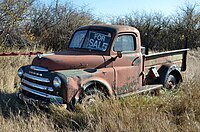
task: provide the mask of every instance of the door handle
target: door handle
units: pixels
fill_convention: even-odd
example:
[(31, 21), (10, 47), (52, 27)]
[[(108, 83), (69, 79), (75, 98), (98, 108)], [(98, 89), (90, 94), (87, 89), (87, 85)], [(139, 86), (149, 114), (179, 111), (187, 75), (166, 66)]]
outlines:
[(138, 57), (134, 58), (134, 60), (132, 62), (132, 66), (136, 65), (134, 64), (137, 59), (139, 59), (139, 57)]

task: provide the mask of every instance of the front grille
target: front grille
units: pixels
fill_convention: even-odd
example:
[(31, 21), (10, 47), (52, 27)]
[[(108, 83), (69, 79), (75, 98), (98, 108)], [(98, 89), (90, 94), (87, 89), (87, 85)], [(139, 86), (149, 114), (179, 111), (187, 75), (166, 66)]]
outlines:
[(40, 77), (26, 73), (25, 72), (23, 76), (29, 79), (33, 79), (32, 80), (46, 83), (50, 83), (50, 80), (47, 78)]
[(50, 79), (48, 77), (49, 73), (50, 74), (47, 69), (41, 67), (31, 66), (27, 74), (27, 72), (23, 74), (23, 76), (21, 80), (21, 84), (22, 92), (29, 97), (37, 99), (47, 100), (46, 99), (54, 98), (55, 95), (56, 96), (56, 93), (52, 87), (52, 85)]

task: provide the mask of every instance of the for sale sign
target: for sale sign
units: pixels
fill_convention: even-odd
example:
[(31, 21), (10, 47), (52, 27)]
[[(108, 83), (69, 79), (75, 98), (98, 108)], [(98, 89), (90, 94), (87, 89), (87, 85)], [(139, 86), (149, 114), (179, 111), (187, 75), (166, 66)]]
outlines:
[(89, 42), (87, 46), (88, 49), (90, 49), (102, 51), (106, 51), (108, 47), (111, 36), (110, 35), (106, 35), (101, 33), (95, 32), (90, 31), (89, 34)]

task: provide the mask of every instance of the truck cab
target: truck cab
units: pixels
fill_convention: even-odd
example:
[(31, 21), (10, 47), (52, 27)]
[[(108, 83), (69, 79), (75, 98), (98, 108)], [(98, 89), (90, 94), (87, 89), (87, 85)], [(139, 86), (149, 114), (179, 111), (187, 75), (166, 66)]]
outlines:
[(41, 54), (34, 58), (31, 65), (23, 66), (18, 70), (18, 74), (21, 79), (20, 89), (17, 94), (20, 99), (30, 103), (45, 104), (65, 104), (69, 108), (74, 107), (76, 103), (93, 98), (93, 95), (102, 95), (106, 97), (116, 96), (119, 97), (150, 90), (177, 84), (178, 82), (182, 81), (181, 72), (186, 69), (186, 61), (187, 49), (176, 50), (176, 51), (163, 52), (150, 55), (145, 55), (141, 50), (141, 46), (140, 33), (136, 28), (128, 26), (110, 25), (92, 25), (81, 27), (75, 31), (69, 43), (68, 49), (64, 51), (47, 54)]

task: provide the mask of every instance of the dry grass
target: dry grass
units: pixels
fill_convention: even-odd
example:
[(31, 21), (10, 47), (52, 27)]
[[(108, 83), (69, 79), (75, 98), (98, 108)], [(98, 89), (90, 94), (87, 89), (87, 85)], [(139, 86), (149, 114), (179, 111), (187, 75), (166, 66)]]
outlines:
[(43, 131), (200, 131), (200, 96), (198, 79), (200, 74), (200, 49), (189, 52), (188, 59), (188, 69), (186, 72), (185, 83), (182, 84), (178, 90), (174, 91), (162, 92), (162, 94), (158, 96), (138, 95), (133, 96), (117, 100), (109, 100), (104, 102), (100, 102), (91, 108), (85, 109), (79, 105), (74, 113), (67, 111), (63, 108), (52, 106), (50, 109), (46, 110), (24, 104), (15, 97), (15, 93), (19, 86), (18, 85), (19, 79), (17, 76), (17, 69), (23, 65), (30, 64), (32, 58), (22, 56), (14, 57), (1, 57), (0, 65), (1, 69), (0, 74), (1, 75), (0, 82), (0, 131), (28, 131), (32, 132)]
[(188, 62), (187, 66), (188, 65), (186, 73), (187, 75), (187, 81), (195, 80), (198, 81), (200, 73), (200, 48), (195, 49), (197, 50), (193, 50), (189, 52), (187, 62)]

